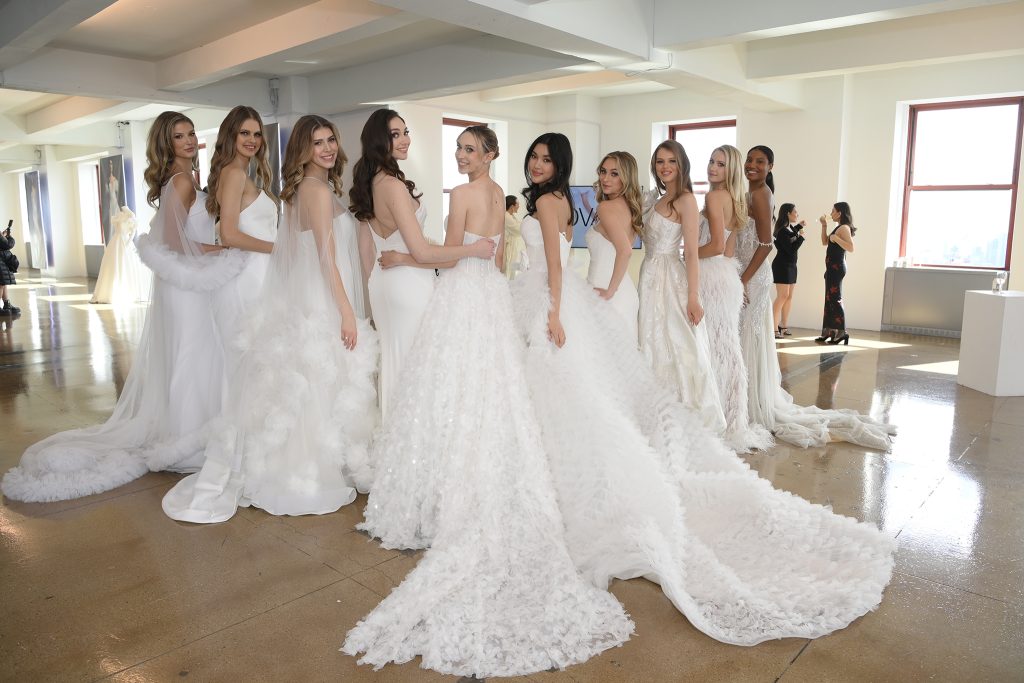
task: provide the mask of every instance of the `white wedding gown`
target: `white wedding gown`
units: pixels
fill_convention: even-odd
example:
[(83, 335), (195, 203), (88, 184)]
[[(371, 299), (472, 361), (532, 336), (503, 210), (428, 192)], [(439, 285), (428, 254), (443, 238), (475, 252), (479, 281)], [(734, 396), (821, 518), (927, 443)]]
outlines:
[(656, 377), (667, 387), (673, 390), (679, 400), (690, 409), (701, 416), (702, 423), (714, 433), (721, 433), (726, 425), (710, 355), (707, 325), (703, 321), (695, 327), (691, 324), (685, 311), (688, 292), (687, 273), (680, 254), (683, 227), (652, 209), (646, 214), (644, 235), (645, 253), (639, 280), (639, 326), (640, 346)]
[(375, 334), (364, 320), (358, 320), (358, 340), (355, 350), (345, 350), (340, 337), (340, 316), (321, 267), (327, 263), (336, 264), (347, 293), (360, 275), (343, 266), (351, 261), (343, 249), (344, 208), (335, 199), (334, 237), (335, 253), (321, 258), (313, 231), (295, 219), (285, 221), (272, 254), (259, 306), (236, 341), (240, 356), (237, 372), (228, 380), (228, 403), (221, 418), (208, 427), (210, 437), (202, 469), (177, 483), (163, 498), (163, 510), (175, 520), (209, 524), (229, 520), (239, 506), (254, 506), (276, 515), (327, 514), (355, 500), (356, 488), (367, 491), (371, 478), (367, 454), (369, 439), (376, 424), (374, 375), (378, 349)]
[[(590, 255), (590, 262), (587, 279), (592, 286), (600, 288), (607, 288), (613, 275), (616, 252), (614, 245), (602, 234), (593, 228), (586, 233), (585, 238)], [(639, 303), (638, 291), (627, 271), (613, 297), (607, 302), (621, 315), (631, 337), (636, 338), (639, 345), (638, 319)]]
[[(383, 269), (375, 259), (367, 284), (372, 317), (380, 337), (381, 356), (379, 380), (379, 398), (382, 418), (386, 417), (398, 391), (397, 382), (406, 357), (417, 334), (423, 314), (434, 290), (436, 276), (433, 268), (403, 267)], [(371, 227), (370, 231), (377, 254), (390, 250), (408, 254), (408, 249), (398, 228), (385, 239), (378, 235)], [(421, 204), (415, 213), (422, 231), (426, 218), (426, 209)]]
[[(709, 350), (726, 423), (723, 439), (730, 447), (739, 452), (746, 452), (756, 449), (766, 450), (774, 444), (771, 434), (764, 426), (750, 421), (748, 411), (748, 378), (740, 343), (739, 326), (740, 312), (743, 305), (743, 288), (736, 259), (722, 254), (700, 259), (699, 289), (710, 343)], [(708, 219), (702, 213), (699, 225), (699, 245), (704, 246), (712, 240)], [(729, 230), (724, 236), (729, 239)]]
[[(641, 354), (630, 346), (624, 327), (584, 281), (571, 271), (563, 269), (560, 315), (567, 342), (559, 350), (547, 338), (547, 319), (550, 303), (540, 223), (528, 216), (522, 226), (532, 267), (513, 283), (517, 323), (528, 340), (527, 375), (564, 521), (569, 550), (580, 571), (599, 588), (614, 578), (644, 577), (656, 582), (694, 626), (720, 641), (746, 646), (782, 637), (814, 638), (843, 627), (878, 604), (891, 575), (895, 540), (871, 525), (833, 514), (828, 509), (771, 487), (705, 428), (699, 415), (683, 406), (654, 377)], [(563, 242), (563, 264), (569, 246)]]
[[(740, 338), (744, 362), (748, 373), (748, 407), (750, 421), (769, 429), (777, 438), (800, 447), (822, 446), (832, 440), (845, 441), (885, 451), (891, 448), (891, 435), (896, 433), (896, 427), (849, 409), (823, 410), (815, 406), (804, 407), (794, 404), (792, 396), (782, 388), (774, 334), (774, 324), (771, 296), (773, 281), (770, 258), (766, 258), (746, 286), (749, 302), (742, 309), (740, 319)], [(758, 246), (756, 228), (752, 217), (736, 235), (736, 254), (741, 270), (745, 270)]]
[(113, 228), (110, 240), (105, 249), (90, 304), (101, 304), (124, 305), (146, 300), (151, 283), (148, 272), (144, 268), (133, 242), (136, 226), (135, 216), (129, 208), (125, 207), (112, 217)]
[[(247, 263), (247, 254), (232, 249), (190, 258), (180, 251), (182, 241), (213, 243), (213, 220), (205, 209), (206, 194), (199, 190), (191, 208), (184, 208), (168, 181), (164, 188), (151, 232), (137, 238), (140, 257), (154, 273), (151, 302), (129, 375), (111, 417), (104, 424), (57, 433), (27, 448), (19, 465), (6, 473), (1, 489), (7, 497), (28, 502), (43, 502), (76, 498), (116, 488), (152, 470), (192, 471), (202, 465), (201, 427), (220, 412), (224, 359), (212, 311), (212, 293), (230, 285)], [(171, 237), (162, 236), (163, 229), (175, 234)]]
[[(513, 327), (508, 283), (491, 259), (466, 258), (441, 275), (401, 374), (402, 393), (396, 396), (371, 454), (377, 471), (361, 528), (381, 539), (385, 548), (431, 548), (400, 585), (348, 634), (343, 651), (377, 667), (422, 656), (423, 667), (454, 675), (484, 677), (522, 675), (580, 662), (627, 639), (633, 626), (614, 597), (582, 580), (566, 550), (563, 528), (523, 370), (523, 345)], [(464, 244), (483, 238), (467, 231)]]

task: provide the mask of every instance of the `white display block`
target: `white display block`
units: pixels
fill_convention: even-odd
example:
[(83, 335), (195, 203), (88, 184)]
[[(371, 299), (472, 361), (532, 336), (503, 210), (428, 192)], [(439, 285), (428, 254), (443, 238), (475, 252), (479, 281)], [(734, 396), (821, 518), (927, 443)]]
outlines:
[(998, 293), (982, 290), (967, 290), (965, 294), (958, 377), (958, 384), (995, 396), (1024, 396), (1024, 291), (1007, 291)]

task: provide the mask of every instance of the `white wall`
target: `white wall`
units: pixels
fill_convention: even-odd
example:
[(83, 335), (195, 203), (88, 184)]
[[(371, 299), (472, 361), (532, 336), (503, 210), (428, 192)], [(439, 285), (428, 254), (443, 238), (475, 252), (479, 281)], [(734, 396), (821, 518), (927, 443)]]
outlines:
[(13, 251), (22, 265), (27, 266), (28, 262), (24, 246), (27, 233), (27, 226), (23, 224), (21, 202), (18, 189), (20, 178), (20, 174), (10, 173), (0, 173), (0, 225), (0, 230), (6, 228), (8, 219), (14, 219), (12, 234), (16, 241)]

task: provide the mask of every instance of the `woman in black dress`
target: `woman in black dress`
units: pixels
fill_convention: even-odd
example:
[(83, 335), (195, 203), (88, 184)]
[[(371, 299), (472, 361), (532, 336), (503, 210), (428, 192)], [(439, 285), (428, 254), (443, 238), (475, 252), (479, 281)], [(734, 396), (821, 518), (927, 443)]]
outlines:
[(777, 295), (773, 305), (773, 313), (775, 328), (775, 338), (780, 339), (791, 334), (788, 327), (788, 318), (792, 302), (793, 289), (797, 279), (797, 252), (804, 240), (803, 231), (806, 223), (800, 219), (794, 204), (785, 202), (780, 208), (774, 229), (774, 244), (777, 252), (772, 262), (773, 280), (776, 286)]
[(822, 329), (821, 336), (814, 340), (835, 345), (841, 343), (848, 344), (849, 335), (846, 331), (845, 316), (842, 297), (842, 282), (846, 272), (845, 254), (854, 250), (853, 235), (856, 233), (849, 204), (845, 202), (836, 202), (833, 207), (831, 217), (838, 225), (832, 232), (827, 234), (827, 221), (824, 215), (820, 217), (822, 244), (827, 247), (825, 261), (825, 297)]
[(7, 286), (16, 284), (14, 273), (17, 269), (17, 264), (11, 252), (15, 244), (15, 240), (11, 235), (11, 228), (13, 221), (9, 221), (7, 228), (0, 235), (0, 299), (2, 303), (0, 307), (0, 316), (15, 316), (21, 313), (20, 308), (12, 305), (7, 296)]

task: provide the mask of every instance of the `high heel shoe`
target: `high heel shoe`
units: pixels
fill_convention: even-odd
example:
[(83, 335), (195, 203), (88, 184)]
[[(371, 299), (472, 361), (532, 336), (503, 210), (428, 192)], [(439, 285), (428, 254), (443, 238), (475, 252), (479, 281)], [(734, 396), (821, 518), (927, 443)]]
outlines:
[(849, 334), (845, 333), (842, 337), (837, 337), (830, 341), (826, 342), (831, 345), (837, 345), (841, 343), (848, 346), (849, 338)]
[(783, 328), (780, 326), (778, 326), (775, 332), (774, 337), (776, 339), (783, 339)]
[(831, 343), (830, 340), (834, 338), (834, 333), (830, 333), (829, 335), (825, 335), (817, 337), (812, 341), (819, 343)]

